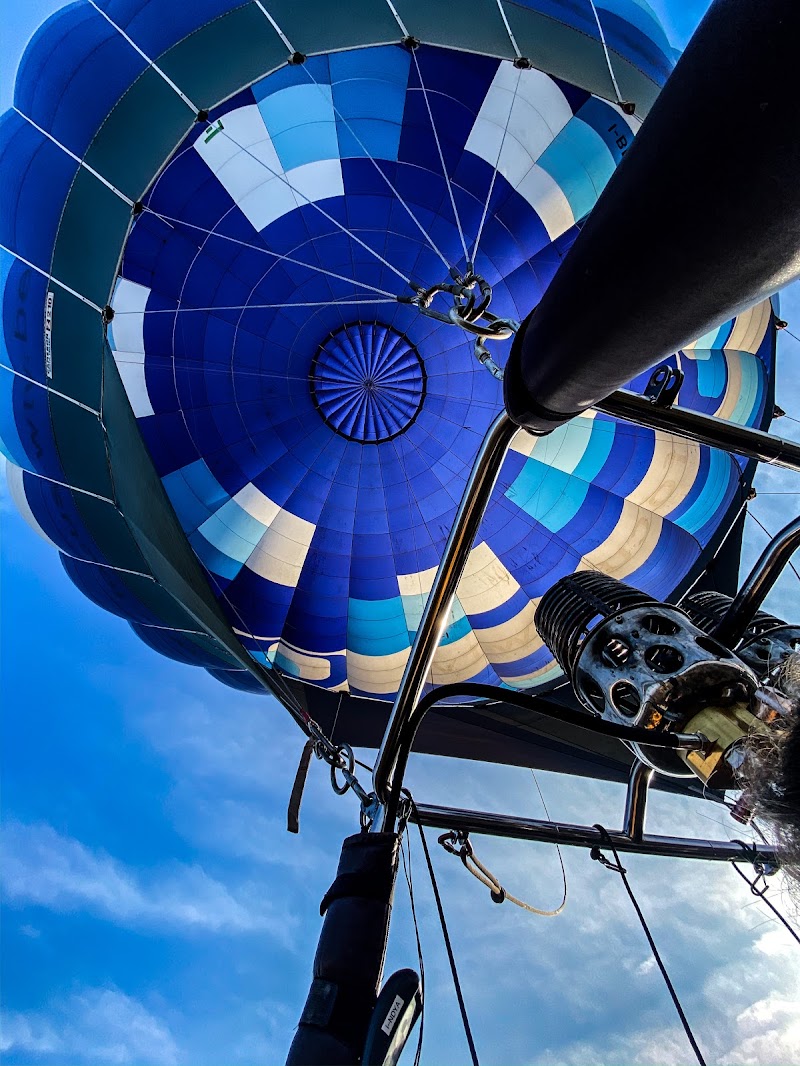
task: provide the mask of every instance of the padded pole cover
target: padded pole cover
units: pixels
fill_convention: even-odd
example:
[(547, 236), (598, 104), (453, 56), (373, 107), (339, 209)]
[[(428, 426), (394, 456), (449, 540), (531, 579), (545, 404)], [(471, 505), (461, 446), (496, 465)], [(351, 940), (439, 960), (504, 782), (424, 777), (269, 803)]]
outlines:
[(392, 833), (362, 833), (344, 839), (336, 878), (321, 904), (324, 921), (314, 962), (312, 984), (287, 1060), (287, 1066), (355, 1066), (360, 1061), (372, 1013), (376, 1003), (382, 974), (399, 852), (399, 836)]
[(516, 336), (504, 377), (506, 407), (513, 420), (536, 433), (547, 433), (685, 345), (792, 280), (800, 271), (800, 107), (797, 100), (797, 64), (800, 45), (800, 2), (796, 0), (715, 0), (543, 297)]

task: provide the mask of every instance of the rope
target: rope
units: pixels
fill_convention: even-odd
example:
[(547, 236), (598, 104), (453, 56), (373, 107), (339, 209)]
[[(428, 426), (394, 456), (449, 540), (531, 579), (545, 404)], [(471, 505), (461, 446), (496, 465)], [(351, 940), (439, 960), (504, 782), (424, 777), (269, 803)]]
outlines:
[(607, 830), (601, 824), (595, 824), (594, 828), (598, 830), (604, 842), (603, 846), (608, 847), (614, 855), (615, 863), (610, 862), (596, 845), (591, 851), (591, 857), (608, 869), (619, 873), (627, 893), (638, 917), (656, 962), (659, 968), (680, 1019), (688, 1040), (700, 1066), (707, 1066), (695, 1039), (674, 987), (658, 951), (643, 914), (627, 879), (625, 869), (622, 865)]
[[(423, 1042), (425, 1003), (425, 972), (423, 954), (416, 910), (412, 871), (410, 838), (401, 836), (400, 853), (404, 874), (408, 888), (411, 913), (416, 943), (420, 976), (420, 988), (421, 1002), (420, 1021), (417, 1045), (414, 1061), (414, 1066), (419, 1066)], [(407, 861), (404, 842), (408, 852)]]
[[(510, 894), (501, 884), (495, 875), (476, 857), (471, 843), (466, 832), (451, 831), (439, 837), (439, 843), (448, 852), (458, 856), (467, 870), (490, 890), (492, 901), (499, 904), (507, 900), (524, 910), (543, 917), (556, 917), (563, 911), (567, 900), (567, 890), (566, 877), (562, 860), (563, 893), (562, 900), (556, 909), (548, 910), (540, 909)], [(455, 844), (460, 844), (460, 848), (456, 850)]]
[(498, 153), (489, 188), (484, 205), (472, 253), (471, 260), (474, 264), (476, 259), (479, 245), (487, 215), (490, 202), (494, 188), (500, 162), (514, 107), (516, 100), (522, 74), (522, 70), (520, 67), (515, 85)]
[(417, 56), (416, 50), (412, 50), (412, 55), (422, 91), (442, 170), (464, 254), (465, 262), (465, 269), (469, 270), (470, 259), (460, 218), (453, 194), (452, 185), (447, 169), (443, 152), (434, 120), (427, 90), (425, 86)]
[(410, 279), (378, 252), (326, 211), (319, 203), (309, 198), (305, 193), (290, 182), (286, 174), (275, 170), (246, 146), (240, 143), (230, 134), (226, 128), (222, 127), (223, 136), (231, 143), (260, 165), (273, 177), (279, 180), (297, 197), (301, 197), (305, 203), (313, 208), (349, 238), (358, 244), (407, 284), (411, 284)]
[[(751, 509), (748, 513), (749, 515), (766, 535), (771, 540), (775, 539), (773, 536), (761, 521), (754, 515)], [(796, 577), (800, 580), (800, 573), (793, 562), (791, 560), (787, 560), (787, 564), (794, 573)]]
[(185, 228), (197, 231), (207, 236), (223, 240), (264, 254), (276, 261), (284, 261), (311, 271), (370, 291), (396, 301), (396, 295), (386, 290), (321, 267), (295, 258), (287, 254), (280, 254), (265, 247), (250, 243), (178, 218), (156, 211), (151, 207), (146, 205), (144, 210), (167, 223), (174, 223)]
[(403, 793), (407, 798), (416, 821), (435, 900), (454, 985), (456, 995), (473, 1066), (480, 1066), (462, 992), (442, 903), (428, 846), (415, 801), (408, 790), (404, 789)]
[(497, 6), (506, 31), (517, 58), (521, 60), (522, 56), (515, 37), (512, 31), (501, 0), (496, 0)]
[(618, 103), (622, 105), (623, 99), (612, 66), (609, 51), (597, 9), (593, 0), (589, 0), (594, 15), (605, 57), (608, 71), (611, 79)]
[[(333, 110), (338, 119), (345, 127), (364, 153), (379, 175), (403, 208), (422, 235), (429, 246), (441, 260), (449, 271), (450, 263), (435, 243), (432, 238), (375, 159), (367, 149), (350, 123), (333, 103)], [(311, 73), (305, 64), (302, 69), (311, 83), (317, 86), (322, 93), (323, 88)]]
[[(758, 887), (759, 880), (764, 879), (764, 871), (756, 866), (757, 876), (752, 882), (734, 861), (731, 864), (736, 872), (748, 885), (752, 894), (760, 899), (780, 922), (797, 943), (800, 944), (800, 935), (767, 897), (768, 886), (765, 881), (763, 887)], [(743, 849), (747, 855), (751, 849), (742, 844)]]

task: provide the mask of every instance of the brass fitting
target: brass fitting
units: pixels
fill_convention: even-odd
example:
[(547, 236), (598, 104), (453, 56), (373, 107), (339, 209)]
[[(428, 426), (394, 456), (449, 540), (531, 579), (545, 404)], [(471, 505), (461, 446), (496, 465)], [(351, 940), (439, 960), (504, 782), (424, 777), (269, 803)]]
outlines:
[(711, 789), (724, 789), (735, 787), (735, 772), (740, 763), (739, 749), (741, 741), (753, 732), (768, 734), (768, 726), (752, 714), (747, 703), (738, 702), (727, 706), (708, 706), (689, 719), (682, 727), (684, 731), (702, 733), (711, 743), (703, 750), (680, 752), (680, 757), (699, 779)]

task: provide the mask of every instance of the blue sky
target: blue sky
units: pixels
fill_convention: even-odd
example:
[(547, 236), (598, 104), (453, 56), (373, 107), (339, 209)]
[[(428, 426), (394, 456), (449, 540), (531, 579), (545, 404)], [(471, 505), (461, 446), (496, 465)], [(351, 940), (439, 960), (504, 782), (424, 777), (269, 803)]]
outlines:
[[(25, 526), (2, 489), (3, 814), (5, 829), (2, 977), (4, 1062), (11, 1064), (241, 1064), (282, 1062), (306, 994), (319, 927), (318, 903), (333, 875), (342, 837), (358, 827), (354, 801), (333, 796), (323, 767), (313, 763), (298, 838), (285, 833), (285, 806), (303, 739), (274, 702), (229, 691), (199, 671), (172, 663), (150, 652), (123, 623), (88, 603), (65, 577), (54, 551)], [(649, 1064), (690, 1062), (692, 1057), (617, 878), (579, 851), (565, 851), (570, 897), (565, 915), (552, 921), (528, 916), (508, 905), (497, 907), (452, 857), (435, 856), (482, 1064)], [(800, 1015), (796, 993), (800, 961), (790, 942), (731, 871), (701, 864), (631, 858), (626, 864), (709, 1063), (781, 1065), (800, 1061)], [(417, 799), (540, 815), (540, 803), (530, 773), (415, 756), (408, 779)], [(428, 977), (424, 1062), (437, 1065), (469, 1061), (418, 849), (413, 856)], [(561, 898), (557, 855), (547, 847), (481, 840), (479, 854), (514, 893), (546, 908)], [(541, 774), (538, 778), (554, 818), (617, 824), (623, 800), (617, 787)], [(655, 831), (741, 836), (741, 829), (711, 805), (658, 796), (648, 825)], [(29, 0), (4, 12), (2, 107), (10, 105), (10, 80), (26, 39), (57, 3)], [(754, 512), (771, 532), (797, 513), (800, 480), (768, 468), (759, 474)], [(800, 420), (800, 343), (781, 335), (777, 402)], [(399, 884), (387, 967), (417, 964), (405, 887)], [(683, 42), (705, 4), (666, 0), (656, 5), (676, 45)], [(798, 580), (788, 573), (770, 599), (773, 610), (797, 618)], [(766, 538), (749, 519), (743, 565), (751, 564)], [(784, 316), (800, 325), (800, 288), (793, 286), (783, 300)], [(781, 420), (775, 430), (800, 439), (800, 422)]]

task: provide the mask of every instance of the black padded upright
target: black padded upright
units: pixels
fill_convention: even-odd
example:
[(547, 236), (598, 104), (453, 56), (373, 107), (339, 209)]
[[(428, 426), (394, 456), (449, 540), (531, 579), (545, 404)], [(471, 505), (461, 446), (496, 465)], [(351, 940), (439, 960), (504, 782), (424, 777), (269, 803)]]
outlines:
[(322, 902), (321, 913), (325, 915), (314, 962), (312, 985), (287, 1060), (287, 1066), (356, 1066), (360, 1061), (371, 1017), (377, 1000), (384, 959), (399, 852), (399, 838), (395, 833), (359, 833), (344, 840), (336, 878)]
[(536, 433), (545, 433), (596, 402), (692, 340), (791, 281), (800, 271), (800, 110), (797, 86), (797, 58), (800, 47), (800, 2), (796, 0), (715, 0), (543, 297), (516, 337), (505, 373), (505, 402), (511, 418)]

